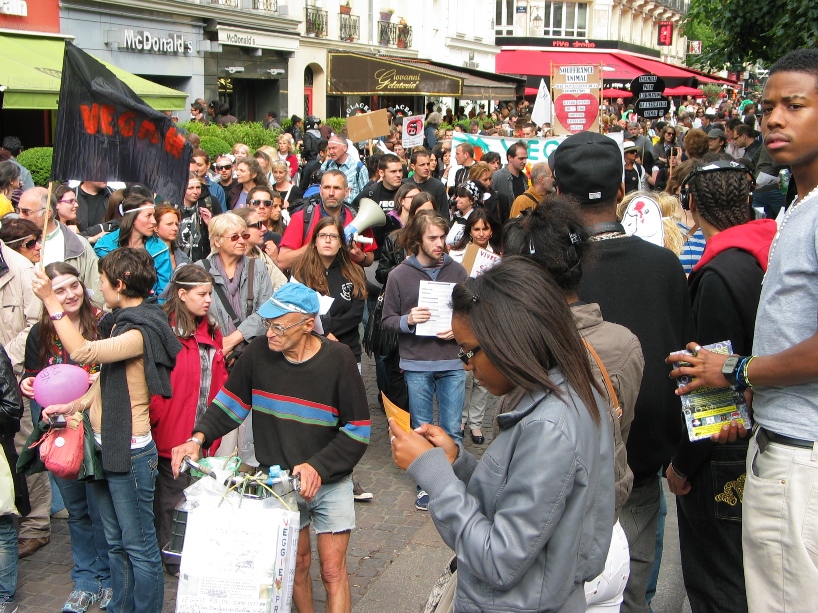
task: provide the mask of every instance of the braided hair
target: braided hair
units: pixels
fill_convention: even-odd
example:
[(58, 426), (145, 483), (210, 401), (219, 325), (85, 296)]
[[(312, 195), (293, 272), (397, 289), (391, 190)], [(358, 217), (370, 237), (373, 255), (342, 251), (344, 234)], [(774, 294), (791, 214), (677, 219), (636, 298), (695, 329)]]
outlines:
[(533, 260), (542, 267), (564, 292), (572, 292), (579, 286), (582, 276), (582, 262), (587, 260), (587, 255), (592, 247), (577, 204), (572, 200), (560, 195), (549, 195), (538, 207), (524, 211), (519, 217), (508, 220), (503, 228), (503, 249), (504, 256), (520, 255)]
[[(749, 222), (753, 218), (749, 202), (750, 186), (746, 173), (732, 171), (698, 173), (689, 180), (690, 191), (699, 215), (719, 231)], [(708, 154), (702, 158), (701, 163), (696, 169), (718, 160), (733, 161), (732, 157), (726, 154)]]

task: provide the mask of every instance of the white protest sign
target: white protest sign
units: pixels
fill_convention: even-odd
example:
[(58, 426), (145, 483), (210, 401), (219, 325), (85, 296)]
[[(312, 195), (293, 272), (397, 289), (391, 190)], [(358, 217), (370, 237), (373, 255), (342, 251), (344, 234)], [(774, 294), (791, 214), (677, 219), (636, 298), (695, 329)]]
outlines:
[(409, 149), (418, 146), (422, 146), (424, 141), (424, 116), (420, 115), (403, 117), (402, 142), (404, 149)]

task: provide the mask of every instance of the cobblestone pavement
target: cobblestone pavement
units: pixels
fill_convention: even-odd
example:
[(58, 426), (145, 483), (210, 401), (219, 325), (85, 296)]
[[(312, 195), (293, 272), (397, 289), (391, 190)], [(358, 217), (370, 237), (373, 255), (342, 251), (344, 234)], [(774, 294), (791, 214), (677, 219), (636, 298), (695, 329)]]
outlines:
[[(355, 469), (354, 478), (374, 495), (374, 501), (356, 504), (357, 526), (351, 537), (347, 560), (351, 586), (353, 607), (396, 559), (408, 544), (431, 520), (427, 513), (414, 510), (415, 483), (393, 464), (389, 448), (386, 419), (376, 400), (377, 391), (372, 361), (364, 356), (363, 375), (366, 384), (372, 421), (371, 443), (363, 459)], [(70, 576), (71, 564), (69, 535), (66, 520), (53, 519), (51, 543), (30, 557), (20, 561), (17, 600), (21, 613), (57, 613), (72, 588)], [(325, 592), (321, 583), (314, 534), (312, 573), (314, 584), (315, 612), (325, 612)], [(666, 557), (660, 580), (660, 593), (665, 585), (681, 585), (680, 572)], [(467, 435), (466, 448), (479, 454), (489, 444), (495, 404), (490, 402), (483, 429), (488, 441), (482, 446), (474, 446)], [(681, 595), (673, 593), (660, 599), (672, 606), (653, 607), (655, 611), (681, 613), (684, 595), (682, 586)], [(165, 613), (175, 611), (176, 579), (165, 575)], [(419, 607), (424, 601), (431, 585), (419, 585), (415, 596)], [(675, 522), (668, 522), (666, 538), (675, 540)], [(99, 610), (94, 606), (89, 611)]]
[[(375, 496), (371, 502), (356, 503), (357, 527), (351, 536), (347, 559), (348, 571), (350, 575), (353, 607), (371, 585), (385, 570), (421, 527), (430, 521), (428, 514), (414, 509), (415, 483), (392, 463), (389, 447), (385, 414), (378, 404), (373, 362), (364, 355), (363, 374), (366, 385), (372, 421), (372, 434), (371, 443), (363, 459), (355, 469), (354, 478)], [(52, 523), (52, 542), (30, 557), (20, 561), (17, 600), (21, 613), (59, 612), (72, 587), (70, 572), (71, 568), (70, 543), (66, 520), (54, 519)], [(325, 611), (325, 591), (321, 583), (314, 534), (312, 571), (316, 613)], [(175, 607), (176, 579), (166, 575), (164, 613), (172, 613)], [(487, 411), (486, 424), (490, 423), (494, 411)], [(419, 590), (425, 593), (429, 586), (422, 586)], [(491, 430), (487, 426), (483, 433), (489, 435)], [(99, 610), (94, 606), (89, 611)]]

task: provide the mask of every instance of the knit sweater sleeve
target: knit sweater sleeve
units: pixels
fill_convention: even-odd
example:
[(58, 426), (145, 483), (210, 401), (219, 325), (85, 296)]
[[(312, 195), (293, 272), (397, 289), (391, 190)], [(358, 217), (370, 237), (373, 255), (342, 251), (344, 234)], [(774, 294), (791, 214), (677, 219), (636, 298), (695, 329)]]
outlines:
[(249, 414), (252, 407), (253, 350), (256, 345), (251, 344), (240, 357), (230, 374), (225, 384), (213, 399), (204, 414), (194, 426), (193, 432), (200, 432), (205, 435), (205, 442), (204, 447), (208, 448), (216, 440), (238, 427)]
[(328, 445), (312, 456), (307, 461), (319, 474), (323, 482), (334, 481), (344, 475), (350, 474), (355, 466), (362, 458), (369, 443), (371, 428), (370, 418), (364, 383), (357, 369), (357, 365), (349, 349), (343, 345), (342, 349), (349, 359), (342, 359), (341, 376), (337, 378), (339, 404), (338, 409), (339, 432)]

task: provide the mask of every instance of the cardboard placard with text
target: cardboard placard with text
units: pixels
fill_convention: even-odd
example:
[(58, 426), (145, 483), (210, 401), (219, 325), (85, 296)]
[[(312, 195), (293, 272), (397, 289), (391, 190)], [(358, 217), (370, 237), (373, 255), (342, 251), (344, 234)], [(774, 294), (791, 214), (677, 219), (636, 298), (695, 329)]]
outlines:
[(597, 65), (568, 65), (560, 66), (554, 65), (552, 69), (551, 85), (554, 108), (553, 128), (555, 135), (568, 135), (583, 131), (600, 132), (598, 113), (602, 84), (601, 66)]
[(347, 130), (349, 139), (356, 143), (370, 139), (374, 139), (389, 134), (390, 128), (386, 109), (383, 109), (359, 115), (353, 115), (347, 118)]

